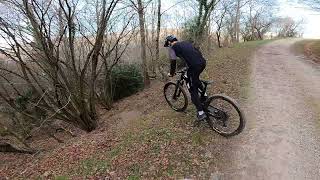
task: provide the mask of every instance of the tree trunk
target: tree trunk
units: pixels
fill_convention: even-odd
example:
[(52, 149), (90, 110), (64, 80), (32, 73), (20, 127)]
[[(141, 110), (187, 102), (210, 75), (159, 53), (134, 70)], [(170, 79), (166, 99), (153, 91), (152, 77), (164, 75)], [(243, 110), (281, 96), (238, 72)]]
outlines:
[(156, 61), (158, 68), (159, 72), (162, 76), (162, 80), (163, 79), (167, 80), (167, 77), (163, 70), (161, 66), (160, 59), (159, 41), (160, 37), (161, 23), (161, 0), (158, 0), (157, 18), (157, 22), (156, 39)]
[(222, 48), (221, 41), (221, 36), (219, 31), (217, 31), (216, 34), (218, 43), (218, 47), (221, 48)]
[(237, 44), (240, 40), (239, 36), (240, 32), (240, 10), (241, 4), (240, 6), (241, 0), (238, 0), (237, 3), (236, 16), (234, 27), (234, 42), (237, 42)]
[(105, 69), (106, 73), (105, 77), (104, 82), (103, 97), (104, 105), (107, 109), (111, 109), (113, 101), (113, 93), (114, 95), (113, 91), (112, 76), (111, 71), (109, 71), (107, 67)]
[(194, 42), (195, 40), (195, 45), (198, 47), (200, 47), (203, 41), (205, 33), (206, 33), (206, 29), (205, 29), (208, 23), (211, 12), (214, 10), (214, 5), (215, 7), (216, 0), (212, 0), (208, 3), (207, 1), (199, 1), (199, 11), (198, 18), (196, 23), (197, 27)]
[(263, 40), (263, 36), (260, 30), (258, 29), (257, 28), (257, 32), (259, 39), (259, 40)]
[(88, 130), (90, 131), (96, 128), (97, 124), (96, 119), (97, 119), (96, 104), (96, 87), (97, 67), (99, 59), (99, 54), (102, 48), (104, 38), (104, 34), (106, 29), (108, 18), (106, 15), (106, 0), (104, 0), (102, 6), (102, 10), (101, 14), (100, 23), (98, 27), (97, 35), (96, 36), (96, 41), (93, 47), (93, 52), (91, 58), (91, 80), (89, 84), (90, 84), (89, 100), (90, 111), (88, 115), (89, 115), (91, 119), (89, 120), (88, 121)]
[(142, 0), (138, 0), (138, 7), (139, 23), (140, 29), (141, 47), (141, 55), (143, 66), (144, 86), (145, 85), (147, 88), (150, 84), (150, 81), (148, 71), (147, 61), (146, 56), (146, 44), (145, 29), (144, 12), (144, 8), (142, 2)]
[(206, 28), (206, 33), (207, 39), (206, 37), (207, 43), (207, 53), (209, 53), (211, 49), (211, 41), (212, 43), (211, 36), (211, 28), (210, 30), (211, 26), (211, 19), (209, 14), (208, 22), (208, 26)]
[(155, 8), (155, 3), (152, 3), (152, 9), (151, 13), (152, 11), (151, 28), (151, 42), (149, 41), (147, 42), (151, 44), (150, 45), (151, 50), (150, 48), (151, 64), (151, 68), (152, 76), (155, 77), (156, 77), (156, 71), (157, 63), (155, 58), (157, 57), (154, 56), (155, 50), (155, 43), (154, 45), (156, 29), (154, 28), (156, 28), (155, 23), (156, 23), (155, 20), (157, 13), (156, 9)]

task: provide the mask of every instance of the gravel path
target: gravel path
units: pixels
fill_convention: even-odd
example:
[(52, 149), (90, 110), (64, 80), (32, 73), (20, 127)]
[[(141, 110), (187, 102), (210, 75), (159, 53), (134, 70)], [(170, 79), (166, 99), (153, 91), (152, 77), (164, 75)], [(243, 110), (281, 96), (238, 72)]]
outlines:
[(219, 168), (223, 178), (221, 179), (320, 179), (320, 66), (308, 61), (302, 57), (294, 55), (290, 48), (296, 40), (279, 40), (266, 45), (256, 52), (253, 62), (252, 85), (250, 102), (248, 106), (249, 111), (247, 119), (248, 123), (244, 133), (233, 140), (237, 140), (237, 144), (232, 146), (233, 150), (229, 150), (232, 155), (231, 162), (229, 167), (223, 166)]

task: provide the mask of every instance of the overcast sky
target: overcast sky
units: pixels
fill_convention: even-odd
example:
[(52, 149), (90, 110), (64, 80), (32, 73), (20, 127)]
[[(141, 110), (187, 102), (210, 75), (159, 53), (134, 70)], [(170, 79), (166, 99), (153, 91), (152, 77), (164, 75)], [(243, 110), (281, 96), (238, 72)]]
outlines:
[[(317, 12), (313, 11), (308, 7), (307, 6), (300, 3), (294, 3), (298, 1), (299, 0), (278, 0), (278, 6), (279, 4), (278, 10), (279, 10), (277, 15), (279, 16), (286, 17), (291, 17), (296, 20), (298, 21), (302, 19), (304, 20), (304, 30), (303, 28), (305, 38), (316, 38), (320, 39), (320, 12)], [(165, 9), (173, 5), (177, 2), (180, 2), (180, 0), (162, 0), (162, 9), (166, 10)], [(179, 8), (173, 8), (178, 11), (179, 11), (180, 6)]]
[(279, 12), (279, 16), (288, 16), (293, 18), (297, 20), (299, 20), (303, 17), (305, 23), (304, 26), (304, 38), (316, 38), (320, 39), (320, 12), (316, 12), (311, 10), (311, 9), (304, 5), (298, 3), (290, 2), (293, 0), (278, 0), (280, 5)]
[[(320, 39), (320, 12), (316, 12), (311, 10), (311, 9), (304, 5), (297, 3), (291, 2), (294, 1), (299, 1), (297, 0), (278, 0), (279, 2), (279, 10), (278, 15), (284, 17), (288, 16), (294, 18), (292, 19), (299, 20), (304, 19), (304, 38), (315, 38)], [(164, 0), (162, 1), (163, 5), (162, 6), (163, 10), (173, 5), (177, 2), (179, 2), (179, 0)], [(0, 38), (0, 44), (4, 43), (2, 38)]]

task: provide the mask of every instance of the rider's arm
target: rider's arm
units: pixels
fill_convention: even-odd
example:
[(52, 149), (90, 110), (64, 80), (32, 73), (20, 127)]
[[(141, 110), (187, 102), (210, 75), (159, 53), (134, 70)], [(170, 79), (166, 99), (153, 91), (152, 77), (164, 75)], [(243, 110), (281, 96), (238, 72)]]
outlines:
[(176, 60), (171, 59), (170, 68), (171, 66), (170, 70), (170, 74), (172, 77), (175, 73), (176, 67)]
[(177, 57), (175, 51), (170, 47), (167, 49), (169, 50), (170, 66), (170, 74), (172, 77), (175, 73), (176, 67), (176, 63)]

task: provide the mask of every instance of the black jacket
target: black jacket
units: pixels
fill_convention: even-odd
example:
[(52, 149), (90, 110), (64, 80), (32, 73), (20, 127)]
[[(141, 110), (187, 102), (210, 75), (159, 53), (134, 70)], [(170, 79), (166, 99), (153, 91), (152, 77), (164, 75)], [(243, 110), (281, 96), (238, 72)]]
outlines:
[(192, 43), (186, 41), (182, 41), (174, 44), (169, 50), (169, 54), (171, 61), (171, 69), (170, 73), (173, 74), (175, 73), (176, 65), (176, 61), (177, 57), (178, 57), (184, 60), (188, 66), (188, 67), (192, 69), (194, 67), (202, 66), (207, 63), (206, 62), (206, 61), (202, 55), (202, 54), (198, 49), (194, 47)]

